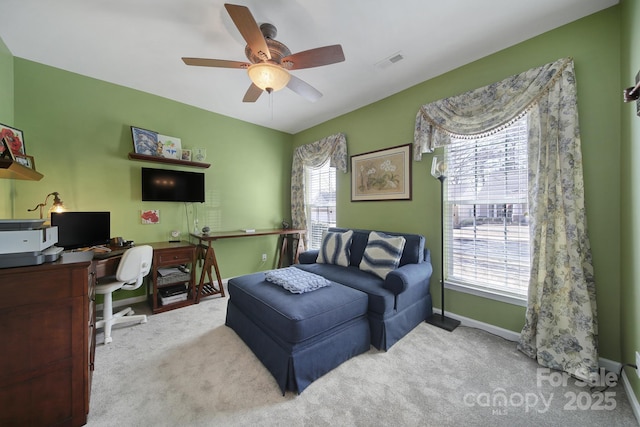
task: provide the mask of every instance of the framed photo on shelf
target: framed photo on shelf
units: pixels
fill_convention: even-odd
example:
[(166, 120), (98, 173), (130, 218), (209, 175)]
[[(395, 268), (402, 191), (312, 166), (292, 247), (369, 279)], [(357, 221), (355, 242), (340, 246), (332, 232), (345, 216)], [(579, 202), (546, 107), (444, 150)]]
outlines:
[[(0, 139), (5, 139), (13, 154), (16, 155), (25, 155), (26, 153), (23, 132), (20, 130), (0, 123)], [(0, 145), (0, 153), (3, 153), (5, 149), (4, 145)]]
[(191, 149), (181, 149), (180, 152), (180, 159), (186, 161), (191, 161), (192, 159), (192, 153)]
[(161, 149), (158, 153), (158, 133), (148, 130), (132, 126), (131, 127), (134, 150), (135, 154), (140, 154), (152, 156), (162, 156)]
[(407, 144), (351, 156), (351, 201), (409, 200), (412, 198), (412, 178), (411, 144)]
[(25, 155), (14, 155), (15, 159), (15, 161), (23, 166), (27, 167), (33, 170), (35, 170), (35, 164), (33, 156)]
[(180, 138), (157, 134), (158, 151), (162, 157), (167, 158), (178, 159), (180, 158), (181, 142)]

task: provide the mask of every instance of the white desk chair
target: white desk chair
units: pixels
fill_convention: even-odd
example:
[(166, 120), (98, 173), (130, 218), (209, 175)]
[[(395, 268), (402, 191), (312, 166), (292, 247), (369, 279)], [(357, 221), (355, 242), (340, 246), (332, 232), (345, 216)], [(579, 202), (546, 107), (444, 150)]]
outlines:
[(113, 314), (113, 292), (120, 289), (129, 290), (134, 290), (139, 288), (143, 284), (143, 279), (150, 271), (152, 260), (153, 248), (148, 245), (144, 245), (131, 248), (125, 251), (121, 259), (115, 276), (99, 279), (96, 289), (96, 293), (104, 295), (103, 312), (103, 319), (96, 321), (96, 328), (104, 328), (105, 344), (112, 342), (111, 334), (112, 326), (120, 323), (136, 321), (140, 323), (146, 323), (147, 319), (147, 315), (134, 315), (133, 310), (129, 307), (117, 313)]

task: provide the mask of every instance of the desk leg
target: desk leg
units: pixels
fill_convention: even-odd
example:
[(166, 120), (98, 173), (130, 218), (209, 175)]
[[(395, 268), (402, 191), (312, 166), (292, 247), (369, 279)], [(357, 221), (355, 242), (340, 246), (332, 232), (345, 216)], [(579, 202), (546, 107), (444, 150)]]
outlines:
[(294, 235), (293, 239), (296, 240), (296, 243), (294, 251), (293, 262), (295, 264), (299, 263), (299, 253), (304, 250), (302, 237), (299, 233), (296, 238)]
[(283, 262), (283, 261), (287, 255), (287, 251), (288, 243), (287, 235), (282, 235), (281, 238), (282, 238), (282, 242), (280, 246), (280, 253), (278, 265), (278, 268), (282, 268)]
[[(221, 297), (225, 297), (225, 293), (217, 262), (217, 261), (213, 247), (209, 245), (205, 253), (205, 260), (198, 286), (196, 298), (196, 303), (199, 303), (202, 296), (208, 296), (217, 294), (221, 294)], [(211, 269), (212, 265), (215, 270), (218, 286), (217, 290), (213, 285), (213, 281), (211, 273)], [(206, 275), (209, 279), (209, 283), (204, 283)]]

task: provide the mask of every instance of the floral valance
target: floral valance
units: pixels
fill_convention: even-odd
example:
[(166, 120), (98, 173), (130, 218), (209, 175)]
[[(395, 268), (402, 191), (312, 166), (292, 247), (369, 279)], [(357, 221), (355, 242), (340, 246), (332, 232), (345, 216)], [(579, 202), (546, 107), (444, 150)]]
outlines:
[(553, 84), (567, 65), (572, 64), (572, 58), (563, 58), (556, 61), (507, 78), (499, 82), (452, 97), (436, 101), (422, 106), (417, 113), (414, 134), (414, 160), (420, 161), (423, 153), (431, 153), (437, 147), (443, 146), (449, 143), (451, 136), (462, 138), (474, 138), (486, 136), (503, 129), (524, 115)]
[(300, 146), (295, 149), (293, 162), (294, 166), (294, 170), (302, 166), (309, 166), (318, 167), (325, 163), (328, 157), (331, 166), (345, 173), (347, 172), (347, 167), (348, 161), (346, 136), (342, 133), (338, 133), (314, 142)]
[[(300, 146), (296, 148), (293, 157), (291, 180), (291, 208), (292, 224), (295, 229), (307, 229), (306, 216), (304, 172), (304, 167), (310, 167), (317, 168), (322, 166), (328, 159), (331, 166), (345, 173), (347, 172), (348, 161), (346, 136), (342, 133), (338, 133), (314, 142)], [(306, 243), (306, 236), (303, 237)]]

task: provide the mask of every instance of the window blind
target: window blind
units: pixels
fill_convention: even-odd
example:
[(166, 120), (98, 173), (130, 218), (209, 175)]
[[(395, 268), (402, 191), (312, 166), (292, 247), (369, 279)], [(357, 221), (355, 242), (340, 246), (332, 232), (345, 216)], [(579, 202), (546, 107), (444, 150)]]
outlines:
[(324, 165), (318, 168), (305, 167), (305, 187), (308, 245), (310, 249), (320, 249), (323, 234), (327, 229), (336, 225), (336, 168), (330, 166), (329, 160)]
[(445, 261), (446, 281), (490, 292), (521, 298), (527, 295), (530, 264), (528, 210), (527, 123), (526, 116), (509, 127), (488, 137), (476, 139), (455, 139), (444, 149), (448, 175), (445, 183)]

